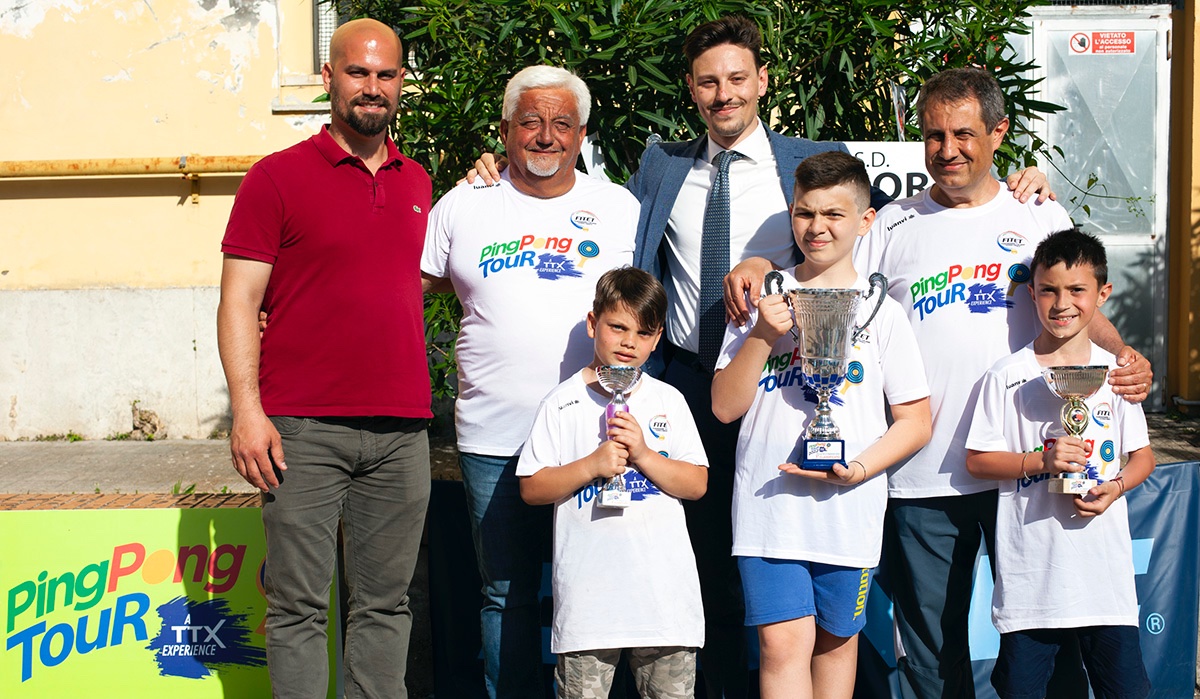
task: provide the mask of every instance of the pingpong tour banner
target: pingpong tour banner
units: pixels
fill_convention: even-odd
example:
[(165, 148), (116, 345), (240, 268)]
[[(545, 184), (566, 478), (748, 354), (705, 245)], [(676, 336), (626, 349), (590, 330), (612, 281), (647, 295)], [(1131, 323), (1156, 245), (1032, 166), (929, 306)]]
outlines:
[(0, 588), (3, 592), (4, 651), (0, 663), (0, 696), (37, 698), (92, 696), (251, 697), (270, 696), (263, 632), (265, 608), (261, 579), (265, 550), (259, 509), (62, 510), (0, 512), (0, 533), (5, 544), (0, 564)]

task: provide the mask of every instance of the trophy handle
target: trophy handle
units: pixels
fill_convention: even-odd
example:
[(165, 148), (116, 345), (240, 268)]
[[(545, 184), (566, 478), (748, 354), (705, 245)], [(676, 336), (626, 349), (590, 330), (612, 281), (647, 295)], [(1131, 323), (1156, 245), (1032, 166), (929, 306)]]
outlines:
[[(783, 294), (783, 276), (778, 270), (772, 270), (765, 275), (764, 282), (764, 288), (767, 294)], [(775, 291), (770, 290), (773, 282), (775, 286)]]
[(869, 299), (878, 291), (879, 295), (874, 308), (869, 316), (863, 324), (855, 328), (851, 338), (851, 344), (857, 344), (863, 330), (867, 327), (877, 314), (885, 299), (888, 285), (888, 280), (886, 276), (880, 273), (876, 272), (870, 275), (868, 280), (870, 287), (868, 293), (862, 298)]
[[(794, 314), (794, 309), (792, 305), (791, 296), (783, 292), (783, 276), (778, 270), (772, 270), (765, 275), (764, 280), (764, 288), (767, 295), (774, 294), (778, 294), (783, 296), (789, 307), (793, 312), (793, 326), (790, 331), (793, 338), (798, 344), (801, 341)], [(774, 283), (775, 291), (771, 290), (772, 283)]]

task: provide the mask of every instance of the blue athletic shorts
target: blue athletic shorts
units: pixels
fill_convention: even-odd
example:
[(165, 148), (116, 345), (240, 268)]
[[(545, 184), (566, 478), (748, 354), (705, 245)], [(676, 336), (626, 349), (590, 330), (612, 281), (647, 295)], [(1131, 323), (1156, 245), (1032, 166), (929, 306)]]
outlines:
[(1150, 685), (1141, 654), (1138, 628), (1133, 626), (1095, 626), (1079, 628), (1047, 629), (1031, 629), (1002, 634), (999, 653), (990, 681), (1001, 699), (1040, 699), (1044, 697), (1059, 648), (1070, 635), (1078, 637), (1081, 654), (1095, 696), (1116, 699), (1143, 699), (1149, 695)]
[(864, 627), (866, 620), (866, 601), (874, 569), (860, 569), (803, 561), (754, 557), (738, 557), (738, 566), (742, 577), (746, 608), (746, 626), (757, 626), (815, 615), (817, 624), (827, 632), (839, 637), (852, 637)]

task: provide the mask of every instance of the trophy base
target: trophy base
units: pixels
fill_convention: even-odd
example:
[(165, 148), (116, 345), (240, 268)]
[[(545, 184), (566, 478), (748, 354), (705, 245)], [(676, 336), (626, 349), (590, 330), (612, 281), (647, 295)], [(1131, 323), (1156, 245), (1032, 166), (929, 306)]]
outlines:
[(1049, 492), (1059, 494), (1086, 495), (1090, 490), (1097, 485), (1097, 480), (1083, 477), (1058, 476), (1047, 480)]
[(632, 495), (629, 491), (623, 490), (601, 490), (597, 506), (602, 508), (623, 509), (629, 507), (632, 503)]
[(804, 457), (799, 467), (804, 470), (825, 471), (831, 471), (835, 464), (844, 464), (844, 440), (803, 440), (801, 449)]

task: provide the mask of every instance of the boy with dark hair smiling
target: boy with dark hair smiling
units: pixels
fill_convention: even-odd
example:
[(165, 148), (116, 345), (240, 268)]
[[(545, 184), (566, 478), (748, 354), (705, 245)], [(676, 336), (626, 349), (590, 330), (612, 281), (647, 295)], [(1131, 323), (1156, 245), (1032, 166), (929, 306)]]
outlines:
[[(626, 392), (627, 408), (605, 418), (609, 395), (600, 385), (596, 370), (605, 366), (642, 367), (660, 339), (668, 305), (663, 287), (654, 277), (637, 268), (623, 267), (608, 271), (599, 279), (593, 309), (587, 316), (587, 332), (594, 340), (594, 358), (590, 365), (551, 391), (542, 402), (516, 468), (522, 496), (530, 504), (555, 504), (554, 520), (552, 652), (558, 655), (555, 675), (560, 699), (607, 698), (621, 653), (628, 648), (629, 663), (641, 696), (669, 699), (689, 699), (693, 696), (697, 649), (705, 639), (698, 577), (680, 500), (701, 498), (707, 486), (707, 460), (689, 408), (677, 390), (645, 374)], [(598, 508), (600, 490), (611, 477), (622, 477), (632, 500), (624, 509)]]
[[(995, 553), (996, 579), (992, 607), (993, 622), (1001, 633), (1001, 648), (991, 680), (1001, 699), (1044, 696), (1059, 647), (1078, 639), (1092, 689), (1097, 697), (1145, 698), (1151, 689), (1143, 664), (1138, 635), (1138, 613), (1127, 510), (1122, 494), (1144, 481), (1155, 467), (1142, 408), (1113, 393), (1107, 381), (1087, 402), (1086, 430), (1079, 436), (1064, 436), (1059, 413), (1064, 403), (1041, 378), (1048, 367), (1101, 365), (1116, 368), (1116, 358), (1089, 340), (1088, 326), (1111, 292), (1104, 247), (1095, 237), (1073, 229), (1053, 233), (1040, 243), (1033, 257), (1031, 292), (1042, 331), (1031, 344), (996, 363), (984, 377), (967, 442), (967, 469), (977, 478), (1000, 480)], [(1060, 473), (1085, 472), (1100, 482), (1083, 496), (1052, 493), (1043, 482)], [(1122, 469), (1120, 455), (1129, 454)]]

